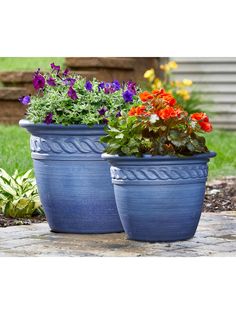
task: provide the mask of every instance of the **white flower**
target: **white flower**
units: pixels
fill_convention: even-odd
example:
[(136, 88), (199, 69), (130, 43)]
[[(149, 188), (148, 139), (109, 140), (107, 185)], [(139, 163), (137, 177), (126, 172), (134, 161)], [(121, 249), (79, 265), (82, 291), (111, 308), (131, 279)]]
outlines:
[(153, 124), (154, 123), (158, 120), (159, 120), (159, 117), (155, 114), (151, 114), (150, 118), (150, 122)]
[(195, 128), (195, 127), (197, 123), (197, 121), (193, 121), (193, 119), (190, 123), (191, 127)]

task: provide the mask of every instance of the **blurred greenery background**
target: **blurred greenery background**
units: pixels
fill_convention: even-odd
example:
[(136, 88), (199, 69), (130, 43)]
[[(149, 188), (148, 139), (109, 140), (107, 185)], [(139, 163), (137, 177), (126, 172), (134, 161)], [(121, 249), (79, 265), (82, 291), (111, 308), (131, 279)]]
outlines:
[(54, 62), (56, 64), (60, 64), (62, 67), (64, 64), (65, 58), (53, 57), (44, 57), (46, 58), (38, 57), (17, 57), (13, 58), (5, 57), (0, 57), (0, 71), (26, 71), (37, 70), (39, 67), (42, 71), (46, 71), (49, 70), (50, 64), (50, 63)]

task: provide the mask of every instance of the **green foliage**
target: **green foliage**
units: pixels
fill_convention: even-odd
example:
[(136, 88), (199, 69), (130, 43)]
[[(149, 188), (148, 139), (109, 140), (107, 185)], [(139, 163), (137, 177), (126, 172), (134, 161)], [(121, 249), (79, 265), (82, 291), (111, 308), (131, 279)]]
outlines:
[(31, 217), (35, 215), (43, 214), (43, 209), (42, 209), (39, 197), (35, 180), (31, 174), (32, 170), (29, 170), (21, 176), (17, 171), (11, 176), (4, 170), (0, 168), (0, 210), (6, 217), (17, 218), (27, 218)]

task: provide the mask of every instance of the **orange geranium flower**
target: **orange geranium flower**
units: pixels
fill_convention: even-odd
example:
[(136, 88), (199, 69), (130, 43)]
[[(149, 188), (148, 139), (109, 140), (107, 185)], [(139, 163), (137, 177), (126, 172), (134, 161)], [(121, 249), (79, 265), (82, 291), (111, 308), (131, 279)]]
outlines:
[(195, 121), (197, 121), (203, 131), (204, 130), (206, 132), (211, 132), (212, 130), (212, 126), (207, 115), (205, 113), (201, 112), (197, 113), (195, 113), (191, 115), (191, 119)]
[(140, 96), (141, 101), (145, 102), (149, 100), (152, 100), (154, 98), (152, 94), (151, 94), (147, 91), (142, 92), (144, 93), (140, 93), (139, 98)]
[(212, 127), (211, 123), (209, 122), (199, 122), (199, 124), (202, 130), (204, 130), (206, 132), (211, 132), (213, 128)]
[(128, 113), (129, 116), (135, 116), (136, 114), (136, 107), (132, 107)]
[(209, 119), (207, 115), (205, 114), (207, 113), (199, 112), (197, 113), (195, 113), (191, 115), (191, 119), (197, 121), (202, 121), (209, 122)]
[(166, 93), (164, 89), (160, 89), (162, 90), (153, 90), (152, 93), (155, 97), (160, 98), (167, 102), (170, 106), (174, 106), (176, 104), (176, 100), (170, 93)]
[(162, 95), (166, 92), (165, 91), (164, 89), (159, 89), (161, 90), (153, 90), (152, 93), (153, 95), (158, 96)]
[(132, 107), (128, 113), (129, 116), (137, 116), (146, 115), (150, 114), (146, 111), (146, 106), (144, 105), (143, 105), (136, 107)]
[(168, 105), (164, 108), (159, 110), (157, 114), (158, 114), (161, 119), (165, 120), (171, 118), (177, 117), (183, 112), (180, 108), (176, 108), (176, 109)]

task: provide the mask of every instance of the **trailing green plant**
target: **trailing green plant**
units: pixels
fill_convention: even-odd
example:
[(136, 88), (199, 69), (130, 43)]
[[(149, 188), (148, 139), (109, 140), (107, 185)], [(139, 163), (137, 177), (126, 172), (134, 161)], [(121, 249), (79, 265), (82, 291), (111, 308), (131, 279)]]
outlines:
[(35, 179), (32, 176), (32, 169), (28, 170), (28, 171), (21, 175), (17, 171), (11, 176), (3, 169), (0, 168), (0, 212), (4, 214), (4, 216), (14, 218), (29, 218), (33, 216), (40, 215), (44, 214), (38, 193)]
[(139, 89), (134, 82), (131, 81), (120, 83), (116, 80), (109, 82), (101, 82), (94, 78), (92, 81), (87, 80), (78, 74), (69, 74), (69, 70), (61, 71), (60, 67), (52, 63), (51, 66), (52, 72), (44, 74), (40, 73), (40, 69), (33, 75), (33, 85), (38, 94), (31, 96), (29, 95), (20, 97), (19, 100), (23, 105), (28, 105), (26, 118), (35, 123), (60, 124), (66, 125), (77, 124), (83, 124), (91, 126), (95, 124), (106, 124), (110, 116), (119, 116), (121, 110), (128, 111), (133, 102), (137, 102), (138, 98), (136, 94)]

